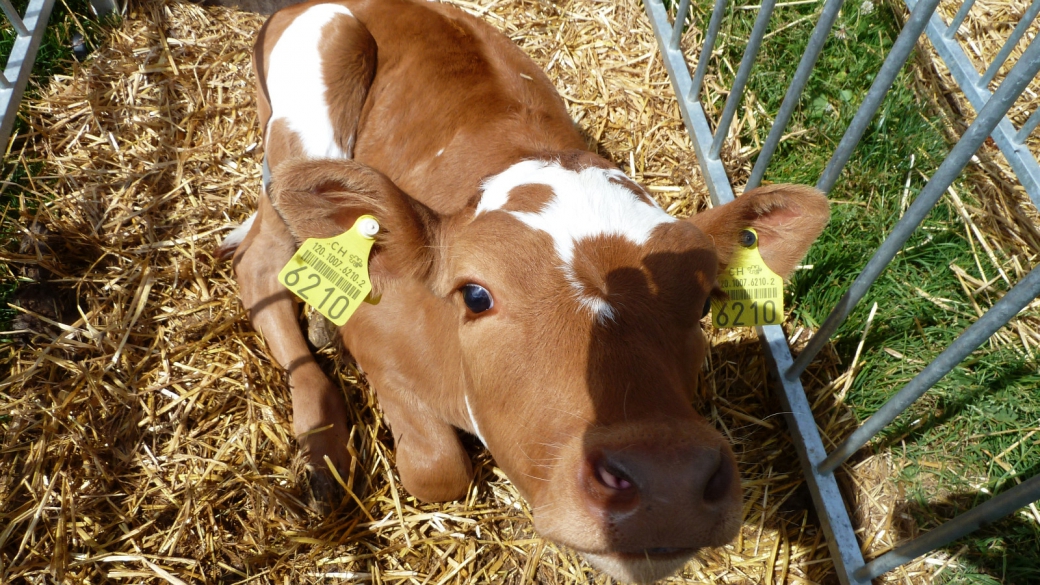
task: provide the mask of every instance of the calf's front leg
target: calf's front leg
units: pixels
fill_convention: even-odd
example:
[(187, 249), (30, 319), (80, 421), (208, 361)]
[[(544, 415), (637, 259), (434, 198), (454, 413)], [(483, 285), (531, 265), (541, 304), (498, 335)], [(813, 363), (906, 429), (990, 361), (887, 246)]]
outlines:
[(236, 251), (233, 263), (243, 302), (254, 328), (264, 336), (270, 355), (287, 371), (292, 396), (293, 428), (302, 452), (312, 472), (311, 488), (318, 503), (335, 505), (336, 484), (328, 472), (325, 457), (329, 459), (346, 481), (352, 464), (347, 449), (350, 431), (347, 424), (347, 408), (342, 392), (321, 370), (306, 342), (297, 318), (297, 302), (294, 296), (277, 281), (277, 275), (295, 252), (294, 239), (266, 196), (261, 194), (257, 220)]

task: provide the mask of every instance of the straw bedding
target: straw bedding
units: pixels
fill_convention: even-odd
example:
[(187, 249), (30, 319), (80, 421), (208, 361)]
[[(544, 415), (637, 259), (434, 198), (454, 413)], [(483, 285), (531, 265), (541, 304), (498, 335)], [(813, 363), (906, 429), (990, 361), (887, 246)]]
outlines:
[[(397, 482), (389, 432), (362, 375), (323, 349), (324, 365), (348, 395), (360, 468), (370, 485), (356, 512), (312, 512), (291, 429), (287, 383), (244, 317), (229, 265), (211, 257), (221, 237), (253, 210), (260, 181), (260, 151), (248, 51), (262, 18), (218, 8), (146, 0), (136, 4), (94, 56), (67, 76), (57, 76), (22, 106), (28, 125), (7, 158), (25, 192), (7, 215), (21, 242), (1, 254), (10, 274), (25, 282), (14, 341), (2, 347), (5, 368), (0, 390), (0, 582), (229, 582), (288, 583), (355, 581), (428, 584), (489, 582), (604, 583), (579, 557), (534, 535), (526, 506), (485, 452), (473, 444), (477, 477), (464, 501), (431, 506), (414, 501)], [(706, 195), (648, 24), (638, 2), (457, 2), (504, 31), (548, 71), (591, 143), (646, 185), (668, 211), (682, 217), (706, 205)], [(738, 540), (723, 549), (705, 552), (674, 581), (725, 583), (834, 583), (827, 546), (814, 514), (753, 333), (712, 333), (713, 348), (702, 385), (701, 410), (733, 441), (745, 483), (744, 525)], [(848, 481), (871, 553), (882, 551), (907, 535), (895, 513), (888, 458), (872, 457), (849, 472)], [(804, 377), (820, 412), (830, 408), (848, 373), (827, 350)], [(840, 437), (853, 417), (841, 407), (822, 418), (827, 437)], [(935, 567), (919, 562), (892, 578), (918, 580)], [(809, 332), (791, 331), (797, 347)]]
[[(951, 192), (949, 199), (971, 231), (981, 254), (985, 254), (1002, 269), (1001, 279), (1010, 284), (1017, 282), (1034, 266), (1040, 264), (1040, 213), (1018, 182), (1010, 166), (994, 142), (989, 138), (966, 169), (967, 187), (973, 191), (977, 205), (964, 204), (956, 192)], [(961, 46), (979, 73), (986, 71), (1029, 6), (1025, 0), (977, 0), (956, 34)], [(918, 54), (917, 79), (924, 94), (931, 94), (942, 115), (942, 127), (952, 144), (975, 118), (975, 112), (929, 43)], [(1015, 332), (1006, 328), (995, 336), (996, 342), (1017, 346), (1034, 355), (1040, 345), (1040, 322), (1034, 310), (1015, 324)], [(1016, 129), (1021, 127), (1029, 116), (1040, 107), (1040, 76), (1033, 79), (1007, 114)], [(995, 91), (1029, 44), (1040, 32), (1040, 22), (1034, 19), (988, 86), (990, 92)], [(961, 3), (945, 0), (940, 3), (939, 12), (946, 22), (951, 21)], [(1040, 131), (1034, 130), (1026, 139), (1026, 146), (1034, 157), (1040, 158)]]

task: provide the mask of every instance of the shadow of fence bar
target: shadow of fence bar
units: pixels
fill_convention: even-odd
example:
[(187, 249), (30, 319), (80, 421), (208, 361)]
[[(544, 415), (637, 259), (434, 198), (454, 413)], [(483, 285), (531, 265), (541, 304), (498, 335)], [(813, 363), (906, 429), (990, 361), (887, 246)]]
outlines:
[[(987, 88), (1040, 9), (1040, 0), (1034, 0), (993, 62), (980, 75), (954, 38), (974, 0), (968, 0), (948, 26), (936, 12), (939, 0), (904, 0), (911, 13), (816, 186), (829, 193), (923, 32), (927, 35), (978, 115), (802, 352), (794, 359), (781, 326), (759, 327), (758, 332), (775, 375), (789, 427), (797, 445), (804, 472), (842, 584), (867, 585), (874, 578), (1040, 498), (1040, 476), (1028, 480), (902, 546), (866, 563), (833, 472), (974, 350), (1040, 294), (1040, 267), (1036, 267), (835, 450), (826, 452), (800, 379), (801, 375), (989, 136), (1001, 149), (1034, 204), (1040, 206), (1040, 167), (1024, 141), (1040, 122), (1036, 110), (1018, 130), (1005, 115), (1040, 70), (1040, 39), (1034, 38), (994, 93)], [(708, 62), (727, 6), (726, 0), (716, 0), (693, 77), (678, 42), (689, 10), (689, 0), (682, 1), (673, 22), (661, 0), (644, 1), (663, 59), (714, 205), (733, 200), (733, 190), (719, 155), (765, 32), (774, 2), (764, 1), (714, 133), (699, 100)], [(843, 4), (843, 0), (826, 0), (795, 74), (750, 175), (746, 189), (758, 186), (787, 126)]]

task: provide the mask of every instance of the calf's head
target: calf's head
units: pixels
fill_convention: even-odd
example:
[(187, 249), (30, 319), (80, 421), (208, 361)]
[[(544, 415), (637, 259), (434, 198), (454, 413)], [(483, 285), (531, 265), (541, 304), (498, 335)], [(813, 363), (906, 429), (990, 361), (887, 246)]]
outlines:
[(604, 160), (587, 153), (568, 153), (553, 158), (526, 160), (484, 180), (469, 209), (456, 217), (440, 217), (406, 195), (379, 173), (353, 161), (307, 161), (286, 163), (277, 169), (271, 198), (296, 238), (327, 237), (346, 231), (363, 212), (376, 216), (383, 227), (372, 256), (372, 278), (377, 291), (391, 296), (403, 281), (422, 282), (423, 311), (438, 311), (438, 321), (451, 324), (428, 343), (445, 349), (444, 364), (462, 364), (459, 386), (447, 402), (428, 406), (443, 409), (445, 420), (478, 436), (531, 505), (537, 530), (544, 536), (582, 552), (597, 567), (621, 580), (646, 582), (671, 574), (699, 548), (726, 544), (739, 528), (741, 507), (739, 474), (729, 444), (690, 406), (707, 346), (700, 325), (720, 269), (728, 263), (745, 228), (756, 228), (763, 258), (777, 274), (787, 275), (821, 231), (828, 216), (826, 198), (809, 187), (776, 185), (752, 190), (732, 202), (681, 221), (664, 214), (645, 191)]

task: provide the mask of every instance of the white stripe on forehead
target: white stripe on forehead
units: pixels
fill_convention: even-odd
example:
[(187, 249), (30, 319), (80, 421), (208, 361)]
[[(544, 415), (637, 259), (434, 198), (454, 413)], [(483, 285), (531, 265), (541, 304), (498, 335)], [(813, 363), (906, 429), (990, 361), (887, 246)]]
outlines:
[(483, 182), (483, 194), (476, 210), (477, 214), (501, 209), (507, 205), (510, 193), (515, 187), (534, 184), (546, 185), (552, 189), (554, 195), (539, 212), (508, 212), (531, 228), (546, 232), (552, 237), (557, 254), (570, 269), (576, 243), (584, 239), (605, 235), (621, 236), (638, 245), (645, 244), (656, 226), (676, 220), (654, 204), (648, 204), (618, 180), (628, 178), (620, 170), (590, 167), (577, 171), (565, 169), (559, 163), (537, 160), (526, 160)]
[(268, 57), (267, 87), (272, 111), (269, 125), (279, 118), (284, 119), (291, 130), (297, 134), (307, 156), (318, 158), (351, 158), (352, 154), (342, 150), (336, 142), (326, 96), (326, 86), (322, 70), (322, 51), (321, 40), (323, 28), (338, 15), (353, 17), (351, 10), (336, 4), (318, 4), (300, 13), (284, 31)]

